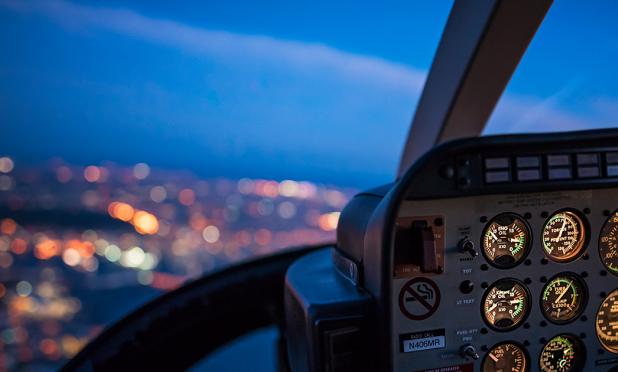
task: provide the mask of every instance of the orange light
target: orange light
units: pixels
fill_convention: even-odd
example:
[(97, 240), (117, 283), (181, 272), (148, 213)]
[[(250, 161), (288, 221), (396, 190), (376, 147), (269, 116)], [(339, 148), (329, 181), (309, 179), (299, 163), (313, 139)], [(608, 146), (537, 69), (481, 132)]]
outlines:
[(66, 183), (70, 181), (72, 177), (72, 172), (69, 167), (63, 166), (61, 166), (57, 168), (56, 173), (56, 177), (58, 181), (62, 183)]
[(159, 223), (157, 218), (153, 214), (143, 211), (137, 211), (133, 217), (133, 224), (137, 232), (141, 234), (146, 234), (151, 235), (157, 233), (159, 228)]
[(208, 224), (208, 222), (206, 218), (202, 215), (198, 213), (195, 213), (191, 215), (189, 223), (192, 228), (193, 229), (197, 231), (202, 231)]
[(264, 246), (268, 245), (271, 242), (272, 238), (272, 234), (269, 230), (265, 229), (261, 229), (257, 230), (254, 237), (255, 241), (258, 245)]
[(18, 238), (14, 239), (11, 243), (11, 249), (14, 253), (19, 255), (25, 253), (27, 249), (27, 243), (24, 239)]
[(114, 213), (115, 217), (121, 220), (126, 222), (131, 220), (132, 219), (135, 212), (133, 207), (131, 205), (124, 203), (120, 203), (120, 202), (115, 205), (114, 209)]
[(117, 206), (118, 202), (111, 202), (108, 206), (108, 211), (109, 215), (115, 218), (116, 218), (115, 213), (115, 207)]
[(59, 246), (56, 241), (48, 239), (38, 243), (35, 247), (35, 257), (42, 260), (46, 260), (58, 255), (59, 251)]
[(0, 230), (3, 234), (8, 235), (12, 235), (16, 230), (17, 225), (14, 220), (13, 220), (9, 218), (6, 218), (1, 221), (0, 226)]
[(54, 356), (58, 351), (58, 346), (56, 342), (52, 339), (46, 338), (48, 339), (43, 339), (40, 343), (40, 348), (43, 353), (48, 356)]
[(181, 204), (186, 206), (190, 206), (194, 204), (195, 200), (195, 194), (193, 190), (186, 188), (188, 189), (184, 189), (179, 192), (178, 199)]
[(101, 177), (101, 172), (99, 168), (95, 166), (89, 166), (84, 169), (84, 178), (89, 182), (93, 183), (98, 181)]
[(325, 231), (332, 231), (336, 229), (337, 227), (340, 214), (339, 212), (333, 212), (325, 214), (324, 214), (320, 216), (318, 220), (318, 224), (321, 229)]

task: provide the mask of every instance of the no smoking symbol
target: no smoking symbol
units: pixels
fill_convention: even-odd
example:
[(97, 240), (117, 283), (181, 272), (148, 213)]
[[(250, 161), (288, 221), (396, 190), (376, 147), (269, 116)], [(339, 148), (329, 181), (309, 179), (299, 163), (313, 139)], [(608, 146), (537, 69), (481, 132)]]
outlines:
[(427, 278), (419, 277), (408, 281), (402, 288), (399, 295), (399, 306), (402, 313), (408, 318), (414, 320), (422, 320), (428, 318), (438, 309), (440, 302), (440, 292), (438, 287), (435, 282)]

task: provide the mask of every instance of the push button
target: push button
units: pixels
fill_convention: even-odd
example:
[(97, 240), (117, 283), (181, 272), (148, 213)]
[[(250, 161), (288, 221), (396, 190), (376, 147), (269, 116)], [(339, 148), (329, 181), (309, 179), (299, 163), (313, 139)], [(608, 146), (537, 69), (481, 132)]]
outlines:
[(504, 157), (502, 158), (486, 158), (485, 161), (485, 168), (488, 169), (500, 169), (509, 168), (510, 166), (509, 158)]
[(491, 172), (486, 172), (485, 176), (485, 180), (487, 184), (496, 183), (500, 183), (509, 182), (510, 180), (510, 172), (508, 171), (493, 171)]
[(600, 175), (600, 171), (598, 167), (596, 166), (589, 166), (587, 167), (579, 167), (578, 170), (578, 177), (581, 178), (592, 178), (599, 177)]
[(520, 168), (536, 168), (540, 167), (540, 158), (537, 156), (527, 156), (525, 157), (518, 157), (516, 161), (517, 167)]
[(599, 161), (598, 156), (597, 154), (593, 153), (589, 153), (587, 154), (578, 154), (577, 157), (577, 163), (579, 166), (586, 165), (597, 165)]
[(553, 169), (549, 169), (548, 174), (550, 180), (555, 180), (570, 179), (572, 178), (571, 169), (569, 168), (551, 168)]
[(547, 165), (550, 167), (559, 167), (570, 166), (570, 159), (569, 155), (563, 154), (561, 155), (548, 155), (547, 158)]

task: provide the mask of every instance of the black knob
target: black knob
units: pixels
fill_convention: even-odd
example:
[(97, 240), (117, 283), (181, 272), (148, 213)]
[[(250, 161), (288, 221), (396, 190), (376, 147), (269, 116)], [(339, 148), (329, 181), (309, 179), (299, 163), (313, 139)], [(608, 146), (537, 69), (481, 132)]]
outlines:
[(465, 344), (467, 345), (463, 345), (460, 349), (460, 355), (465, 358), (470, 358), (475, 360), (479, 360), (479, 355), (476, 350), (474, 346), (469, 344)]
[(464, 253), (468, 253), (470, 256), (474, 258), (474, 257), (478, 256), (478, 252), (475, 250), (473, 242), (467, 238), (465, 238), (460, 241), (458, 245), (460, 252)]
[(471, 293), (474, 289), (474, 284), (473, 282), (469, 280), (464, 280), (466, 281), (461, 282), (459, 288), (462, 293), (467, 294)]

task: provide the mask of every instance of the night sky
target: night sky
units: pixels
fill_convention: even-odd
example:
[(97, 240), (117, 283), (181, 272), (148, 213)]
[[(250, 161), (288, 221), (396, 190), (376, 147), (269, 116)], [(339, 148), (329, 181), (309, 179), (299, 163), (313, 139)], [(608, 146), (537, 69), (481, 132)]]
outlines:
[[(0, 154), (15, 158), (17, 166), (39, 164), (54, 156), (83, 165), (112, 161), (124, 164), (143, 162), (166, 169), (189, 169), (203, 176), (252, 177), (305, 179), (345, 186), (366, 187), (392, 180), (413, 112), (452, 3), (448, 1), (398, 1), (376, 8), (377, 3), (317, 1), (300, 3), (264, 1), (113, 1), (0, 0)], [(618, 1), (556, 1), (523, 60), (487, 128), (488, 133), (568, 130), (615, 126), (618, 122), (618, 25)]]

